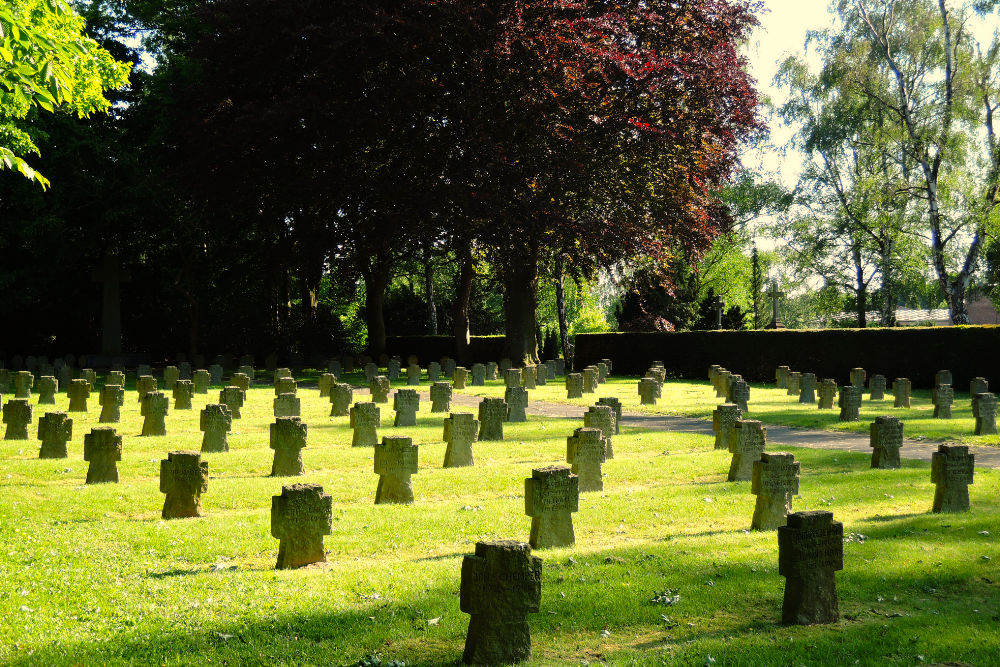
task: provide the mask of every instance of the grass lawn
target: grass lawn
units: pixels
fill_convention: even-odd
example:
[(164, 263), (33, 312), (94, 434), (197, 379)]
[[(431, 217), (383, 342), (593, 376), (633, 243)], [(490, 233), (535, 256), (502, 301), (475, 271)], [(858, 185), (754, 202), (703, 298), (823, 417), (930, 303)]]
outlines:
[[(415, 665), (457, 664), (468, 622), (458, 603), (461, 560), (479, 539), (527, 539), (530, 521), (524, 514), (523, 481), (531, 469), (564, 461), (567, 437), (577, 421), (533, 418), (526, 424), (505, 424), (506, 442), (475, 444), (476, 467), (442, 470), (441, 417), (422, 404), (417, 428), (381, 428), (378, 434), (410, 434), (420, 446), (420, 472), (412, 478), (416, 500), (413, 506), (375, 506), (372, 449), (351, 449), (347, 418), (328, 418), (329, 406), (315, 389), (299, 389), (309, 433), (303, 478), (268, 479), (272, 458), (267, 439), (273, 389), (251, 389), (242, 419), (235, 422), (228, 453), (207, 455), (211, 476), (202, 519), (160, 520), (159, 462), (170, 449), (199, 449), (198, 410), (219, 392), (195, 396), (193, 411), (170, 411), (167, 436), (142, 438), (136, 393), (128, 392), (119, 431), (125, 435), (120, 484), (86, 486), (81, 442), (100, 414), (94, 396), (87, 414), (75, 413), (68, 460), (37, 460), (38, 441), (0, 441), (0, 662), (13, 665), (182, 664), (350, 665), (373, 654)], [(605, 464), (605, 492), (584, 494), (575, 521), (577, 546), (534, 552), (544, 559), (541, 612), (530, 617), (536, 664), (816, 665), (910, 665), (953, 660), (983, 666), (1000, 663), (1000, 509), (997, 471), (977, 470), (968, 514), (932, 515), (929, 464), (909, 461), (898, 471), (869, 471), (867, 456), (810, 449), (794, 451), (802, 466), (801, 492), (794, 509), (829, 509), (845, 525), (844, 570), (837, 575), (842, 620), (827, 627), (782, 627), (779, 622), (784, 579), (777, 574), (777, 535), (748, 531), (754, 501), (749, 482), (726, 483), (729, 454), (714, 450), (707, 436), (630, 431), (615, 438), (615, 459)], [(270, 500), (286, 482), (319, 482), (334, 499), (334, 533), (325, 539), (329, 563), (293, 571), (274, 571), (278, 543), (269, 534)], [(658, 409), (706, 415), (715, 402), (702, 384), (671, 382)], [(622, 380), (609, 384), (633, 409), (634, 382)], [(755, 387), (754, 396), (790, 407), (774, 391)], [(668, 588), (680, 595), (671, 606), (650, 601)], [(555, 384), (532, 394), (553, 399), (563, 390)], [(392, 423), (392, 409), (382, 405), (382, 423)], [(764, 400), (754, 415), (768, 420)], [(36, 420), (49, 406), (36, 406)], [(66, 409), (65, 394), (54, 409)]]
[[(978, 445), (1000, 446), (1000, 435), (974, 436), (974, 424), (969, 393), (956, 392), (952, 409), (953, 419), (934, 419), (930, 390), (914, 390), (911, 399), (911, 408), (894, 408), (891, 393), (883, 401), (872, 401), (866, 392), (861, 408), (859, 422), (838, 422), (839, 408), (819, 410), (816, 403), (800, 404), (798, 398), (772, 385), (753, 383), (751, 387), (748, 417), (768, 423), (807, 428), (849, 431), (867, 434), (871, 422), (879, 415), (894, 415), (904, 422), (905, 437), (955, 442)], [(599, 385), (596, 395), (585, 394), (583, 399), (567, 399), (564, 380), (560, 378), (530, 392), (531, 399), (587, 406), (592, 405), (600, 396), (618, 396), (625, 410), (647, 414), (682, 415), (711, 419), (712, 412), (723, 399), (717, 397), (709, 381), (668, 380), (663, 384), (662, 397), (655, 406), (640, 406), (637, 390), (638, 378), (611, 377), (605, 384)], [(503, 381), (491, 381), (484, 387), (468, 387), (463, 393), (486, 396), (503, 396)]]

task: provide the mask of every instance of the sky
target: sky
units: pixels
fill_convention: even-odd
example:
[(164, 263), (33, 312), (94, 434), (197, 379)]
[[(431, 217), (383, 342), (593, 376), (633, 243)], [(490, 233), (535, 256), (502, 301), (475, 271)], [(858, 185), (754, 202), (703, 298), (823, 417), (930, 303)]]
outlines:
[[(830, 3), (826, 0), (765, 0), (766, 11), (759, 15), (760, 24), (750, 41), (747, 50), (751, 73), (757, 80), (758, 89), (777, 106), (787, 99), (787, 93), (773, 85), (773, 81), (778, 69), (778, 63), (791, 54), (803, 54), (807, 31), (824, 29), (834, 26), (834, 17), (829, 10)], [(744, 158), (745, 162), (755, 164), (759, 162), (768, 171), (775, 172), (787, 188), (794, 187), (801, 167), (801, 159), (794, 151), (782, 155), (777, 149), (748, 153)], [(779, 149), (786, 146), (794, 133), (793, 129), (784, 126), (776, 119), (770, 120), (772, 146)], [(815, 66), (819, 68), (819, 60), (814, 59)]]

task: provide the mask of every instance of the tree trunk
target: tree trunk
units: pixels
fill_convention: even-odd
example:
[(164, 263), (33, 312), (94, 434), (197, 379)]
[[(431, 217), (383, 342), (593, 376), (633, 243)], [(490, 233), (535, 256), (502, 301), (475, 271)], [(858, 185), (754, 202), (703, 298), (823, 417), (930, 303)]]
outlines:
[(860, 248), (856, 245), (852, 250), (852, 254), (855, 267), (856, 281), (856, 305), (857, 323), (859, 328), (867, 328), (867, 284), (864, 278), (864, 270), (861, 257)]
[(376, 360), (386, 350), (386, 334), (383, 309), (385, 293), (391, 274), (391, 260), (389, 250), (379, 250), (372, 253), (371, 258), (361, 261), (360, 270), (365, 281), (365, 303), (366, 323), (368, 331), (368, 354)]
[(321, 264), (316, 264), (314, 268), (303, 268), (299, 275), (299, 285), (301, 304), (301, 312), (303, 324), (302, 341), (306, 358), (311, 358), (317, 349), (321, 334), (317, 329), (318, 317), (318, 298), (322, 277)]
[(880, 255), (882, 279), (882, 303), (880, 323), (881, 327), (890, 327), (895, 325), (895, 310), (894, 297), (892, 287), (893, 276), (891, 259), (893, 248), (890, 240), (880, 246)]
[(563, 269), (563, 259), (561, 255), (557, 257), (555, 265), (555, 280), (556, 295), (557, 315), (560, 333), (560, 341), (562, 349), (562, 355), (567, 369), (573, 369), (572, 356), (570, 352), (568, 332), (567, 310), (565, 296), (565, 277)]
[(424, 290), (428, 313), (428, 330), (431, 335), (437, 335), (438, 331), (438, 325), (435, 300), (433, 280), (433, 268), (431, 260), (430, 248), (425, 246), (424, 251)]
[(536, 318), (537, 283), (537, 250), (530, 248), (522, 255), (510, 258), (504, 269), (503, 281), (505, 289), (504, 300), (505, 322), (505, 335), (504, 354), (515, 365), (537, 363)]
[(461, 265), (455, 299), (453, 307), (453, 331), (455, 339), (455, 358), (462, 364), (469, 364), (468, 349), (470, 341), (469, 304), (475, 275), (473, 261), (471, 242), (467, 241), (461, 243), (457, 251)]

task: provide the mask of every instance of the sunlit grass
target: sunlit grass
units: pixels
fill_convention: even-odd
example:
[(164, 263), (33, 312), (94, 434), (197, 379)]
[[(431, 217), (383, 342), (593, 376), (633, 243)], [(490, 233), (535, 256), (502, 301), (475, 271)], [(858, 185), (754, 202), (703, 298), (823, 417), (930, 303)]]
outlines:
[[(229, 439), (231, 452), (207, 455), (211, 476), (202, 519), (160, 520), (159, 461), (171, 449), (200, 449), (199, 409), (219, 394), (196, 395), (193, 411), (170, 411), (167, 436), (142, 438), (135, 392), (128, 393), (119, 432), (125, 434), (120, 484), (86, 487), (81, 439), (99, 417), (95, 398), (88, 414), (75, 413), (68, 460), (37, 460), (38, 441), (0, 441), (0, 660), (9, 664), (350, 664), (372, 653), (417, 664), (454, 664), (460, 660), (468, 617), (457, 608), (461, 559), (479, 539), (527, 539), (530, 521), (524, 514), (523, 481), (531, 469), (564, 461), (567, 436), (579, 422), (532, 417), (527, 424), (505, 424), (505, 442), (475, 444), (475, 468), (442, 470), (441, 418), (422, 403), (417, 428), (381, 428), (379, 434), (409, 434), (420, 447), (420, 472), (413, 477), (414, 506), (375, 506), (371, 449), (351, 449), (347, 418), (328, 418), (329, 404), (315, 389), (299, 389), (309, 433), (303, 478), (268, 479), (272, 457), (267, 441), (273, 389), (253, 389)], [(845, 544), (845, 570), (838, 575), (842, 621), (832, 627), (786, 628), (779, 625), (783, 580), (777, 573), (776, 536), (748, 531), (753, 504), (748, 482), (725, 482), (729, 454), (713, 450), (709, 437), (631, 430), (615, 439), (615, 459), (605, 464), (605, 492), (585, 495), (575, 516), (577, 546), (536, 552), (544, 559), (542, 611), (530, 618), (537, 664), (703, 664), (709, 654), (721, 665), (911, 664), (951, 660), (989, 666), (1000, 653), (1000, 552), (996, 470), (977, 471), (969, 514), (929, 515), (933, 493), (928, 464), (909, 461), (898, 471), (870, 471), (865, 455), (807, 449), (793, 450), (804, 471), (795, 509), (830, 509), (850, 533), (865, 535)], [(296, 571), (273, 571), (278, 542), (269, 535), (270, 497), (292, 481), (318, 482), (334, 498), (334, 533), (325, 539), (329, 563)], [(673, 400), (715, 405), (707, 389), (695, 383), (667, 383), (662, 410)], [(678, 588), (681, 601), (669, 608), (649, 600), (665, 588)], [(634, 380), (604, 385), (598, 395), (620, 390), (623, 401), (633, 398)], [(382, 423), (391, 425), (392, 409), (382, 405)], [(551, 384), (532, 393), (536, 398), (560, 388)]]

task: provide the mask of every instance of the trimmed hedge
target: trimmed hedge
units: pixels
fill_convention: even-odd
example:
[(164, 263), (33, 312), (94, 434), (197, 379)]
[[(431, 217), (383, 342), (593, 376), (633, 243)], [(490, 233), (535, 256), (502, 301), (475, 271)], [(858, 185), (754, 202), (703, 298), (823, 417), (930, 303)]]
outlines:
[[(426, 366), (430, 361), (436, 361), (445, 356), (455, 358), (455, 340), (454, 336), (436, 335), (424, 335), (422, 336), (390, 336), (386, 338), (386, 353), (390, 356), (398, 355), (405, 361), (408, 355), (414, 354), (418, 357), (422, 366)], [(470, 365), (475, 362), (498, 361), (503, 357), (504, 336), (471, 336), (468, 352)]]
[(850, 368), (863, 367), (869, 374), (885, 374), (889, 388), (894, 378), (909, 377), (915, 387), (932, 387), (937, 370), (951, 370), (956, 391), (967, 391), (971, 377), (986, 376), (993, 391), (1000, 390), (1000, 325), (969, 326), (805, 330), (721, 331), (580, 334), (576, 335), (575, 368), (581, 368), (607, 357), (612, 360), (615, 374), (640, 375), (655, 360), (663, 360), (668, 376), (689, 379), (706, 379), (709, 365), (719, 364), (751, 381), (774, 382), (776, 366), (785, 365), (796, 371), (816, 373), (818, 379), (833, 378), (840, 384), (848, 384)]

